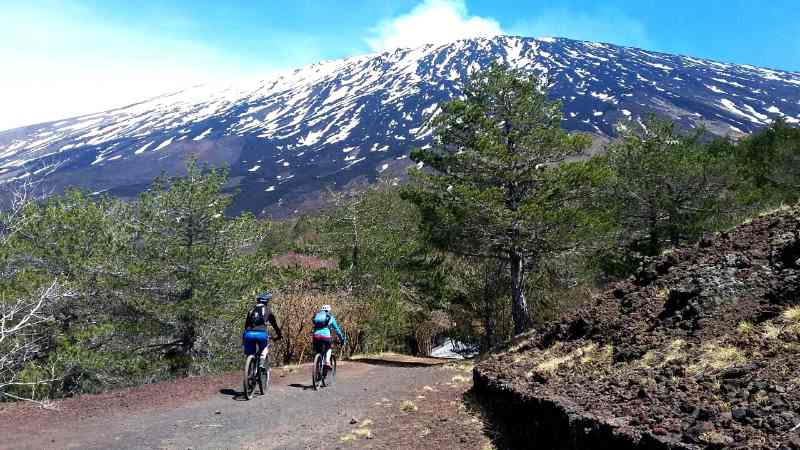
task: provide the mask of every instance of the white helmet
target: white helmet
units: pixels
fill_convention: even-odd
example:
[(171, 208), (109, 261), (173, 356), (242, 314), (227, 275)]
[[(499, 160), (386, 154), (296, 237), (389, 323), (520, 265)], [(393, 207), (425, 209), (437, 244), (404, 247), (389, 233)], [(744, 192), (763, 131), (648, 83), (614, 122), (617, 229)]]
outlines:
[(325, 304), (327, 305), (323, 305), (320, 309), (320, 311), (323, 311), (330, 312), (332, 309), (331, 305)]

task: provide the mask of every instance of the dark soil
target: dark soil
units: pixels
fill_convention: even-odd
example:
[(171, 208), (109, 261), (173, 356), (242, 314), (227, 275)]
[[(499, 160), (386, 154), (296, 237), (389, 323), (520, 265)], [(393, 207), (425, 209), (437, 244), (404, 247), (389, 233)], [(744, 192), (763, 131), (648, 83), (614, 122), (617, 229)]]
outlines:
[(520, 338), (511, 347), (479, 364), (475, 371), (476, 388), (491, 398), (506, 398), (506, 408), (525, 424), (523, 439), (533, 437), (545, 448), (694, 448), (800, 449), (800, 238), (800, 208), (781, 210), (650, 261), (637, 276), (614, 286), (589, 305)]

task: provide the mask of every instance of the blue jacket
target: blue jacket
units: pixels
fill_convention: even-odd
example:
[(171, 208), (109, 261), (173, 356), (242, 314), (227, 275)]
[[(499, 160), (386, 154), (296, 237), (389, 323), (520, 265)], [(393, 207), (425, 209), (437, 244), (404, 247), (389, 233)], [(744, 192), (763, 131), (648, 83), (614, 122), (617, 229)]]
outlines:
[(332, 340), (331, 327), (335, 332), (341, 342), (345, 342), (345, 338), (334, 316), (330, 313), (330, 320), (328, 323), (328, 325), (321, 328), (317, 328), (317, 325), (313, 321), (312, 317), (312, 323), (314, 326), (313, 339), (318, 340)]

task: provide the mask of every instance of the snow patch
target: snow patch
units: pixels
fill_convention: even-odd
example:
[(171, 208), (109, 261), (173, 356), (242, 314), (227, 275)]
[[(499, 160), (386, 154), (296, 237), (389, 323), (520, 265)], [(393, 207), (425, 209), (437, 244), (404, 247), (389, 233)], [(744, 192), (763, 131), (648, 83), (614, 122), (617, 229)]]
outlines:
[(199, 135), (193, 138), (194, 141), (199, 141), (203, 139), (208, 136), (211, 132), (213, 128), (209, 128), (203, 132)]
[(164, 148), (168, 146), (173, 142), (174, 138), (175, 137), (172, 137), (164, 141), (155, 148), (154, 151), (157, 151)]

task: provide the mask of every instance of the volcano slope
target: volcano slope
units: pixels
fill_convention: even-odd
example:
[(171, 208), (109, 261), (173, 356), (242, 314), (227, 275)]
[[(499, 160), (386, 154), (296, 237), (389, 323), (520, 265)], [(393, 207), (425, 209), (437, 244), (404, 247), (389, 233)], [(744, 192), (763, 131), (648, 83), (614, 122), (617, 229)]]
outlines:
[(800, 206), (769, 213), (690, 247), (677, 249), (649, 262), (635, 277), (617, 284), (584, 307), (519, 338), (509, 348), (484, 360), (474, 369), (475, 389), (493, 408), (499, 422), (508, 428), (511, 446), (562, 449), (656, 449), (697, 448), (800, 449)]

